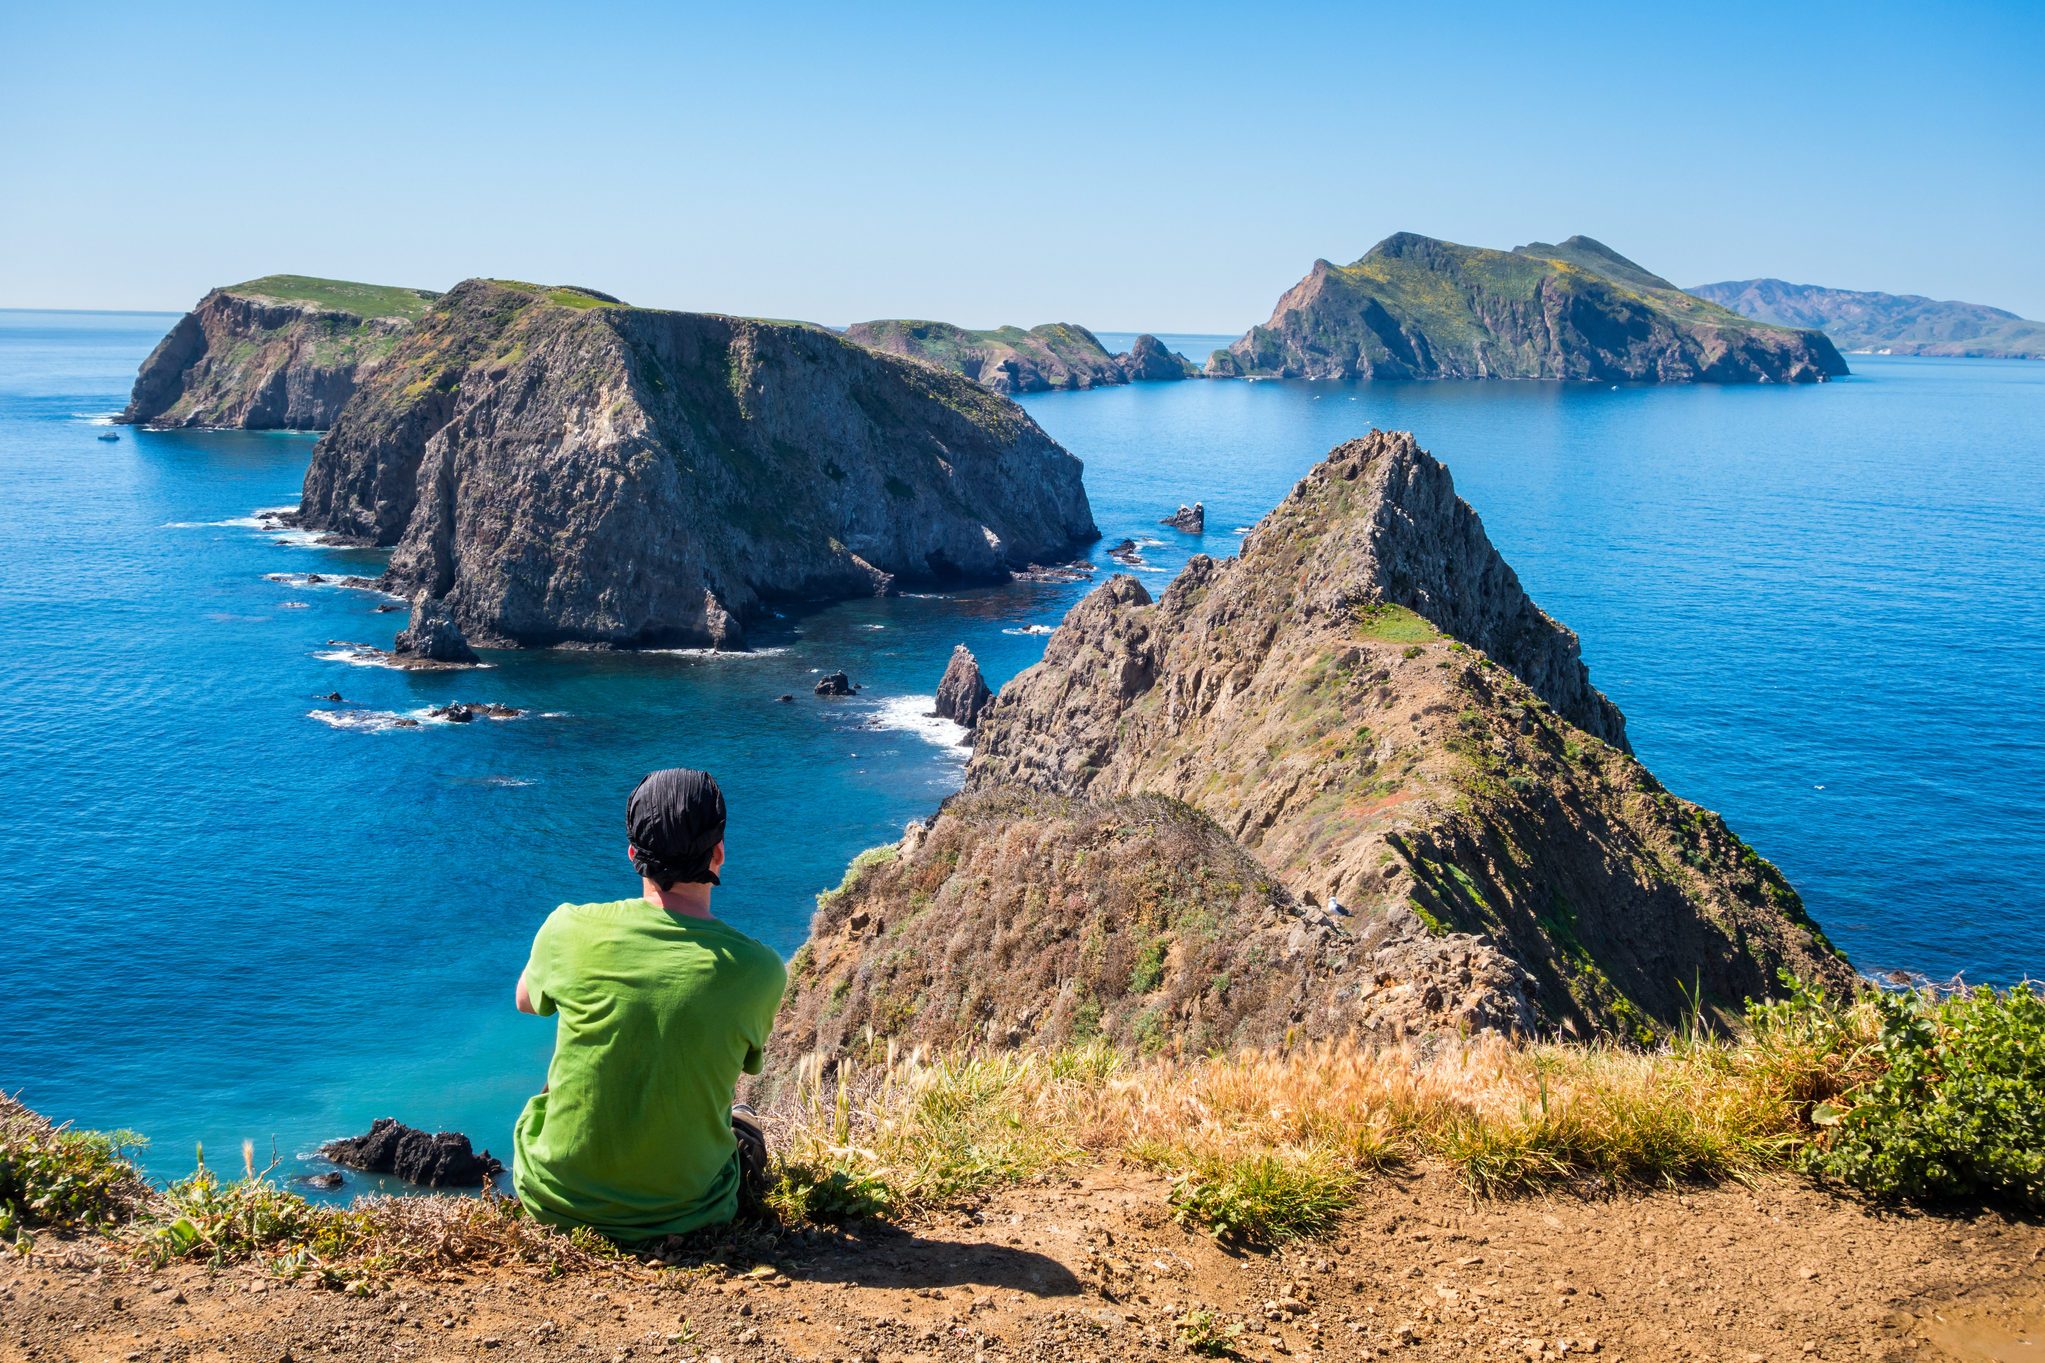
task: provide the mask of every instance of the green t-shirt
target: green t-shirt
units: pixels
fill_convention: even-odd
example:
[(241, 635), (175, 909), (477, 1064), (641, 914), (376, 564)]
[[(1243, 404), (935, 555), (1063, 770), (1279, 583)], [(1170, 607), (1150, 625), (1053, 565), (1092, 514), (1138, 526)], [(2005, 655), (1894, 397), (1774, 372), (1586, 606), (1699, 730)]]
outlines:
[(620, 1240), (648, 1239), (729, 1220), (736, 1212), (740, 1176), (729, 1114), (739, 1073), (760, 1073), (763, 1048), (784, 988), (786, 971), (776, 953), (721, 921), (675, 915), (642, 898), (601, 904), (560, 906), (546, 919), (535, 939), (523, 980), (535, 1010), (559, 1018), (547, 1089), (528, 1100), (515, 1129), (514, 1187), (523, 1205), (540, 1220), (562, 1226), (589, 1225)]

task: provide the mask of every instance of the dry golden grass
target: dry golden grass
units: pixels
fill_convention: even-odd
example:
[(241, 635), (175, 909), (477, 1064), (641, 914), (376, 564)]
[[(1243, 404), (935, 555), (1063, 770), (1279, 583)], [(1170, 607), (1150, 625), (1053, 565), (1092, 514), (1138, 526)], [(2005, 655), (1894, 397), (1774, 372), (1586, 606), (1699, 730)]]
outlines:
[(1789, 1165), (1813, 1136), (1812, 1110), (1863, 1076), (1876, 1030), (1873, 1011), (1857, 1004), (1758, 1010), (1738, 1039), (1690, 1039), (1653, 1052), (1599, 1045), (1530, 1044), (1490, 1035), (1374, 1047), (1343, 1040), (1226, 1057), (1135, 1064), (1099, 1045), (1028, 1054), (896, 1056), (864, 1069), (847, 1063), (826, 1083), (813, 1065), (782, 1125), (787, 1211), (806, 1216), (863, 1215), (945, 1200), (1089, 1158), (1127, 1158), (1167, 1173), (1181, 1214), (1237, 1239), (1266, 1242), (1320, 1229), (1369, 1173), (1421, 1159), (1453, 1167), (1477, 1191), (1497, 1194), (1567, 1179), (1639, 1184), (1734, 1178)]

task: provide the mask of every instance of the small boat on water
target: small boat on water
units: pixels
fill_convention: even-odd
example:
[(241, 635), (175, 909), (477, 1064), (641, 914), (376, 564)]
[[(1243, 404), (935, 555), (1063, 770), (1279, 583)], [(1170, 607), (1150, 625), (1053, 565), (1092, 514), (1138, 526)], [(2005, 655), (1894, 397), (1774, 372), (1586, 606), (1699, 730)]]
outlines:
[(120, 440), (120, 434), (113, 432), (107, 432), (99, 435), (97, 439), (103, 442), (116, 442)]

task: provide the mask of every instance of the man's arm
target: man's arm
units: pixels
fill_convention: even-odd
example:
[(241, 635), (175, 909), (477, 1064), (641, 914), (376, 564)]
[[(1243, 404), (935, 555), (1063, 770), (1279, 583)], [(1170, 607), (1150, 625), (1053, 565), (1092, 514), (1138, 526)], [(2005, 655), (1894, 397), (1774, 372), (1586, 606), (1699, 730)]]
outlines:
[(529, 993), (524, 973), (522, 971), (516, 983), (515, 998), (516, 1009), (522, 1013), (537, 1015), (539, 1010), (534, 1006)]

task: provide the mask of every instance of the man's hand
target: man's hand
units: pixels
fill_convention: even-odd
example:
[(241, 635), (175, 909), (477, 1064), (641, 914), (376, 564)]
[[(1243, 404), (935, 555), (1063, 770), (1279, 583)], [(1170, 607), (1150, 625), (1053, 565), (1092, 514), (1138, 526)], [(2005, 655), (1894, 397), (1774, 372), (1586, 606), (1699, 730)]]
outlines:
[(515, 999), (517, 1010), (523, 1013), (537, 1015), (537, 1011), (531, 1000), (523, 973), (522, 972), (516, 984)]

